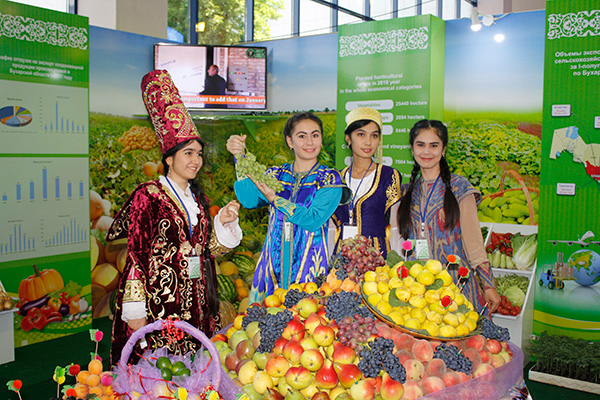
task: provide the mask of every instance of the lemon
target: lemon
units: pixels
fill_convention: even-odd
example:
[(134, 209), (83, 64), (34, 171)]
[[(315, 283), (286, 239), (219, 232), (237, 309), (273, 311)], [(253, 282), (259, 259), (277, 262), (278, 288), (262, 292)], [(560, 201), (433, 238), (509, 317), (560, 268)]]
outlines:
[(374, 306), (376, 306), (383, 298), (381, 294), (377, 292), (375, 292), (368, 296), (367, 299), (368, 303)]
[(450, 286), (453, 282), (453, 278), (452, 277), (447, 270), (442, 270), (441, 272), (436, 275), (436, 279), (441, 279), (443, 282), (443, 286), (446, 287)]
[(436, 303), (439, 301), (440, 301), (440, 293), (435, 290), (427, 290), (424, 295), (425, 298), (427, 302), (431, 304)]
[(403, 282), (405, 287), (409, 287), (416, 282), (412, 276), (407, 276), (407, 277), (403, 279)]
[(308, 282), (304, 284), (303, 289), (305, 293), (311, 293), (318, 292), (319, 288), (319, 286), (314, 282)]
[(418, 320), (413, 318), (409, 318), (405, 320), (404, 326), (410, 329), (414, 329), (416, 330), (420, 329), (421, 326)]
[(364, 274), (364, 278), (365, 282), (375, 282), (376, 278), (377, 275), (375, 271), (368, 271)]
[(410, 267), (409, 272), (410, 276), (411, 276), (414, 278), (416, 278), (418, 274), (422, 271), (423, 271), (423, 267), (421, 264), (417, 263)]
[(395, 264), (392, 268), (393, 269), (399, 270), (404, 264), (404, 261), (399, 261), (399, 262)]
[(456, 285), (457, 284), (451, 283), (453, 284), (450, 284), (448, 288), (454, 292), (459, 293), (457, 292), (461, 292), (460, 291)]
[(433, 284), (435, 280), (435, 278), (433, 274), (427, 270), (421, 270), (423, 271), (419, 272), (416, 278), (417, 282), (418, 282), (426, 286)]
[(426, 290), (424, 285), (418, 282), (414, 282), (410, 287), (410, 292), (414, 295), (422, 295), (424, 294)]
[(457, 327), (459, 325), (459, 321), (457, 316), (455, 314), (451, 313), (447, 313), (442, 318), (444, 323), (453, 327)]
[(368, 281), (364, 283), (362, 288), (363, 292), (367, 297), (375, 293), (378, 293), (378, 285), (376, 282), (372, 281)]
[(420, 324), (422, 324), (426, 321), (426, 317), (423, 311), (419, 308), (413, 308), (410, 312), (410, 316), (418, 320)]
[(389, 291), (389, 287), (387, 282), (383, 281), (379, 281), (377, 285), (377, 289), (379, 293), (383, 294)]
[(439, 336), (439, 329), (438, 325), (430, 321), (426, 321), (421, 325), (421, 329), (427, 330), (426, 331), (430, 334), (428, 335), (433, 336), (435, 337)]
[(378, 302), (376, 307), (379, 312), (384, 315), (387, 315), (391, 313), (392, 312), (392, 308), (390, 304), (389, 303), (382, 300)]
[(442, 322), (442, 317), (438, 312), (434, 311), (430, 311), (426, 313), (426, 317), (428, 321), (430, 321), (436, 324), (441, 324)]
[(408, 315), (410, 311), (411, 308), (406, 306), (401, 306), (403, 307), (397, 307), (398, 311), (403, 315)]
[(443, 290), (441, 294), (440, 292), (440, 298), (444, 298), (445, 296), (449, 296), (453, 301), (456, 295), (454, 291), (450, 290), (451, 289), (447, 288)]
[(448, 307), (448, 312), (452, 313), (456, 311), (457, 311), (458, 307), (459, 306), (455, 303), (457, 302), (455, 302), (451, 303)]
[(389, 303), (389, 300), (391, 292), (389, 291), (385, 293), (382, 295), (383, 300), (384, 300)]
[(444, 337), (455, 337), (457, 336), (457, 332), (455, 328), (451, 326), (447, 325), (442, 325), (440, 328), (439, 336)]
[(469, 332), (474, 331), (477, 327), (477, 322), (470, 318), (467, 318), (465, 321), (465, 325), (469, 328)]
[(467, 312), (466, 316), (468, 320), (469, 318), (477, 322), (479, 318), (479, 314), (477, 312), (470, 310), (472, 311)]
[(467, 300), (465, 303), (465, 304), (470, 311), (474, 311), (474, 309), (473, 304), (469, 301)]
[(433, 303), (429, 305), (429, 307), (431, 310), (436, 312), (441, 315), (445, 315), (448, 311), (438, 302), (439, 303)]
[(388, 315), (396, 325), (404, 325), (405, 321), (404, 317), (400, 312), (396, 311), (393, 311)]
[(398, 278), (398, 268), (391, 268), (388, 273), (388, 276), (391, 278)]
[(382, 281), (386, 281), (386, 283), (389, 279), (388, 274), (386, 274), (388, 273), (378, 272), (376, 277), (376, 281), (378, 282)]
[(294, 289), (296, 289), (300, 292), (304, 291), (303, 290), (303, 286), (302, 285), (298, 283), (293, 283), (295, 284), (290, 285), (288, 289), (290, 291)]
[(411, 294), (409, 290), (405, 289), (396, 289), (395, 292), (396, 297), (401, 301), (404, 302), (408, 302), (411, 297)]
[(438, 261), (438, 260), (430, 259), (426, 262), (424, 268), (432, 274), (435, 275), (441, 272), (443, 267), (442, 266), (441, 262)]
[(396, 277), (391, 277), (388, 283), (390, 289), (391, 288), (396, 288), (404, 286), (400, 278)]
[(424, 308), (427, 304), (426, 300), (422, 297), (424, 296), (414, 296), (409, 299), (409, 304), (414, 307), (420, 308)]
[(458, 293), (455, 297), (454, 301), (460, 306), (460, 305), (464, 304), (466, 300), (465, 296), (461, 293)]
[(469, 334), (470, 332), (469, 327), (465, 324), (460, 323), (456, 328), (457, 336), (464, 336)]
[(457, 316), (459, 323), (460, 324), (464, 323), (466, 319), (466, 318), (465, 314), (458, 312), (456, 312), (455, 315)]

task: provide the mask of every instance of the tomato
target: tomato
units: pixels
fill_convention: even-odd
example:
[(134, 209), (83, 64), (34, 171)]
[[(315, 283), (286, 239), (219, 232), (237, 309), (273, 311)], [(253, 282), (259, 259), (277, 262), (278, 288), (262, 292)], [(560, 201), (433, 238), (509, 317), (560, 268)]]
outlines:
[(508, 315), (510, 314), (509, 310), (508, 310), (504, 308), (500, 308), (499, 310), (500, 314), (504, 315)]
[(27, 316), (31, 317), (32, 318), (37, 315), (38, 315), (39, 311), (39, 308), (37, 307), (33, 307), (27, 312)]
[(33, 323), (31, 319), (31, 317), (27, 316), (23, 318), (20, 325), (21, 329), (26, 332), (31, 331), (33, 328)]
[(516, 316), (520, 313), (517, 310), (513, 308), (514, 309), (510, 310), (510, 315), (515, 316)]

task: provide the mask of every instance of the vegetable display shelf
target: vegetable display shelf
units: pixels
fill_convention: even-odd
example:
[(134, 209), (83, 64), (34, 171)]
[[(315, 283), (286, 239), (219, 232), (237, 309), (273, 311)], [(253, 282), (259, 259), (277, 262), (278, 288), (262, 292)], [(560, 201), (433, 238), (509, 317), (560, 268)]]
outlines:
[[(511, 341), (522, 349), (525, 354), (524, 364), (530, 361), (530, 355), (528, 349), (531, 339), (533, 323), (533, 314), (535, 285), (533, 284), (535, 271), (537, 264), (537, 259), (532, 268), (527, 270), (492, 268), (494, 277), (498, 277), (511, 274), (529, 277), (529, 283), (524, 302), (521, 311), (518, 316), (504, 315), (495, 312), (492, 317), (494, 323), (508, 329), (510, 333)], [(486, 245), (489, 243), (491, 232), (502, 233), (509, 233), (527, 235), (538, 233), (538, 227), (533, 225), (499, 224), (481, 223), (481, 227), (486, 226), (488, 229), (488, 234), (485, 240)]]

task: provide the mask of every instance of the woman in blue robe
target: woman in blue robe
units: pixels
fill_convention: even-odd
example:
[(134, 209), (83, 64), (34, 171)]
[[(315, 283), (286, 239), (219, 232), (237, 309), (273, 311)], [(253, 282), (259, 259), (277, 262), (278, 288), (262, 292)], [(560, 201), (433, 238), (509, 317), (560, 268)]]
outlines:
[[(234, 186), (236, 195), (242, 205), (247, 208), (256, 208), (269, 206), (269, 221), (267, 235), (257, 264), (250, 295), (250, 303), (260, 302), (279, 287), (286, 289), (292, 284), (313, 281), (318, 275), (327, 273), (329, 254), (327, 244), (327, 233), (328, 221), (340, 203), (349, 200), (349, 192), (337, 170), (321, 165), (317, 160), (322, 147), (323, 129), (321, 120), (313, 113), (299, 113), (288, 119), (284, 128), (284, 136), (287, 144), (294, 153), (295, 158), (294, 162), (269, 168), (266, 172), (275, 178), (283, 185), (283, 190), (278, 193), (263, 183), (258, 182), (254, 177), (241, 176)], [(235, 157), (241, 157), (245, 147), (245, 136), (232, 135), (228, 140), (227, 148)]]

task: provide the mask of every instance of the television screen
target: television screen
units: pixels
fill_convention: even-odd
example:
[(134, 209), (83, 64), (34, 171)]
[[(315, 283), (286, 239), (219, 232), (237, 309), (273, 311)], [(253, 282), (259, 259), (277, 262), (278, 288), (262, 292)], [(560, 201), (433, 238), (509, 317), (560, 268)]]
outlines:
[(184, 45), (158, 43), (154, 45), (154, 69), (166, 69), (172, 77), (174, 83), (178, 89), (185, 105), (188, 109), (239, 110), (266, 110), (266, 47)]

